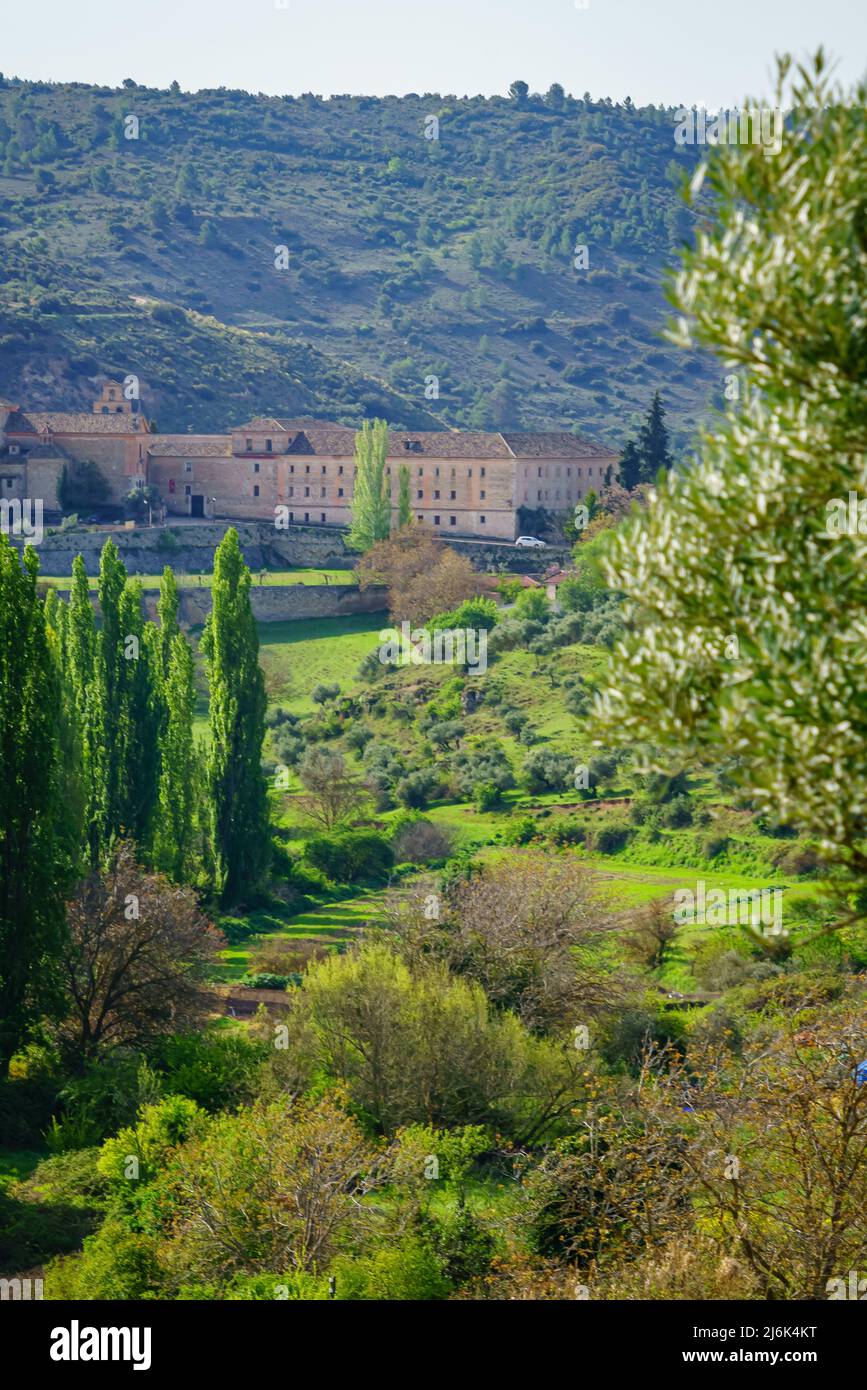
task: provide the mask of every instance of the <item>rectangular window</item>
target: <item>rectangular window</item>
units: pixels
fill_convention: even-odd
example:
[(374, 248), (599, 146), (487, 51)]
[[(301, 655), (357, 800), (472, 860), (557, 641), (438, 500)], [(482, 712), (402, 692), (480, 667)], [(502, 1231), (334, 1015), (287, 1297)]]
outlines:
[(486, 474), (486, 468), (481, 466), (480, 471), (480, 476), (485, 478)]
[(321, 472), (324, 476), (326, 474), (327, 468), (326, 470), (326, 465), (322, 465), (321, 468)]
[(456, 517), (454, 516), (450, 516), (450, 525), (452, 526), (456, 526)]
[(191, 485), (185, 485), (184, 492), (186, 497), (191, 496)]
[(304, 517), (304, 519), (305, 523), (309, 523), (310, 518), (309, 513), (310, 512), (305, 512)]
[(266, 452), (272, 452), (272, 439), (266, 439)]
[(485, 500), (486, 498), (486, 492), (483, 488), (481, 491), (480, 489), (480, 496), (481, 500)]
[(310, 496), (310, 489), (307, 485), (304, 489), (304, 494), (305, 498)]
[(472, 467), (469, 467), (467, 471), (467, 477), (470, 478), (472, 477), (473, 473)]
[(423, 522), (424, 518), (422, 514), (417, 514), (417, 519), (419, 522)]
[(440, 497), (440, 490), (435, 490), (434, 493), (434, 499), (439, 501)]
[(343, 465), (339, 465), (338, 470), (338, 474), (342, 476), (344, 473), (344, 467)]
[(342, 487), (338, 489), (338, 497), (342, 498), (344, 495), (344, 490)]
[(310, 466), (309, 464), (305, 466), (305, 474), (309, 474), (310, 472)]
[(323, 485), (320, 489), (320, 498), (325, 498), (326, 494), (326, 489)]
[(290, 486), (288, 490), (289, 495), (290, 497), (294, 497), (294, 486)]
[(325, 523), (326, 519), (326, 515), (323, 511), (323, 513), (320, 513), (320, 517), (321, 523)]
[(486, 524), (486, 519), (485, 515), (481, 515), (479, 519), (482, 525)]
[(289, 520), (294, 523), (294, 512), (290, 510), (289, 515)]
[(247, 451), (252, 451), (253, 442), (251, 438), (247, 438), (245, 442), (245, 446)]
[(260, 494), (260, 490), (258, 485), (254, 485), (253, 492), (254, 497), (258, 497)]
[(457, 491), (454, 490), (450, 491), (450, 500), (456, 500), (456, 492)]
[(418, 488), (417, 493), (417, 500), (422, 500), (423, 498), (423, 490)]
[(295, 469), (294, 468), (294, 464), (290, 464), (289, 469), (290, 474), (294, 474)]
[(440, 516), (435, 514), (434, 519), (434, 524), (438, 526), (440, 525)]
[(259, 473), (260, 471), (260, 465), (258, 462), (254, 464), (254, 473)]

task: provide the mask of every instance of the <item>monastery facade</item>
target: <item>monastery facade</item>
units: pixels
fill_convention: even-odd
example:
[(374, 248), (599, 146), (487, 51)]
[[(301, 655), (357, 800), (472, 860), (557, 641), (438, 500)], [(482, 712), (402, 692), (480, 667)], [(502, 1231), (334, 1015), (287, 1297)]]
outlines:
[[(107, 382), (89, 412), (42, 412), (0, 399), (0, 499), (42, 499), (45, 513), (60, 512), (59, 490), (64, 467), (72, 480), (83, 464), (95, 464), (106, 483), (106, 501), (119, 506), (134, 488), (156, 487), (169, 515), (273, 521), (279, 507), (291, 523), (348, 526), (353, 488), (355, 431), (351, 427), (313, 419), (257, 418), (222, 435), (167, 435), (153, 432), (135, 401), (126, 400), (121, 383)], [(618, 456), (591, 439), (567, 432), (443, 431), (390, 431), (387, 462), (395, 510), (401, 464), (409, 468), (411, 501), (416, 522), (437, 534), (511, 540), (518, 534), (518, 510), (522, 507), (560, 512), (570, 510), (591, 490), (598, 491), (617, 471)]]

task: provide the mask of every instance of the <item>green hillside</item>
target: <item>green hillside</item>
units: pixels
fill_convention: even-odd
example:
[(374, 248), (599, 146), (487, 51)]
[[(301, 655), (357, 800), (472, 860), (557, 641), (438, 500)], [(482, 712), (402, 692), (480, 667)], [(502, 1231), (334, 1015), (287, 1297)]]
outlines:
[[(675, 145), (673, 111), (567, 97), (558, 87), (539, 97), (270, 97), (225, 90), (188, 93), (141, 88), (129, 79), (121, 90), (1, 79), (0, 84), (0, 391), (36, 407), (88, 405), (97, 376), (133, 372), (141, 377), (144, 409), (163, 430), (221, 430), (257, 412), (328, 415), (352, 423), (363, 415), (384, 414), (398, 426), (583, 428), (621, 440), (657, 385), (662, 388), (675, 436), (681, 440), (723, 385), (718, 367), (665, 345), (664, 275), (678, 242), (692, 230), (677, 188), (695, 153)], [(576, 244), (587, 245), (588, 268), (574, 266)], [(287, 268), (274, 268), (277, 247), (286, 247)]]

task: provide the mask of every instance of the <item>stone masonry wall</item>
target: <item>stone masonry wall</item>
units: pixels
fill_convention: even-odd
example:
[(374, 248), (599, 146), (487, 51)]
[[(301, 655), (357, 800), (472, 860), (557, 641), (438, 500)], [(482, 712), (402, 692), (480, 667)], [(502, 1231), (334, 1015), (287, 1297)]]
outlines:
[[(318, 618), (325, 619), (351, 614), (386, 613), (386, 589), (380, 586), (371, 586), (362, 592), (357, 586), (345, 584), (321, 585), (295, 585), (259, 587), (254, 584), (251, 590), (251, 607), (257, 621), (270, 622)], [(211, 589), (204, 587), (180, 588), (179, 618), (182, 624), (188, 627), (202, 626), (211, 610)], [(148, 618), (155, 619), (158, 590), (146, 589), (143, 594), (144, 609)], [(69, 589), (57, 589), (61, 598), (68, 601)], [(94, 608), (98, 610), (97, 594), (93, 590), (90, 595)]]

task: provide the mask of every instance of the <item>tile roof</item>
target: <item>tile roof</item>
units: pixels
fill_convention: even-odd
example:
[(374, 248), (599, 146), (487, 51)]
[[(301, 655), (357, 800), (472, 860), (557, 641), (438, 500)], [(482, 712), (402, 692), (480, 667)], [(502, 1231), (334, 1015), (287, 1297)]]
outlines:
[(53, 433), (86, 434), (125, 434), (146, 432), (144, 418), (141, 414), (119, 413), (108, 414), (83, 412), (47, 412), (18, 410), (7, 420), (6, 431), (12, 433), (36, 433), (44, 426)]
[(520, 458), (558, 458), (617, 457), (619, 456), (593, 438), (565, 432), (522, 432), (504, 431), (502, 436), (514, 456)]
[(156, 435), (153, 443), (148, 445), (147, 453), (151, 457), (232, 457), (231, 437), (227, 435)]

